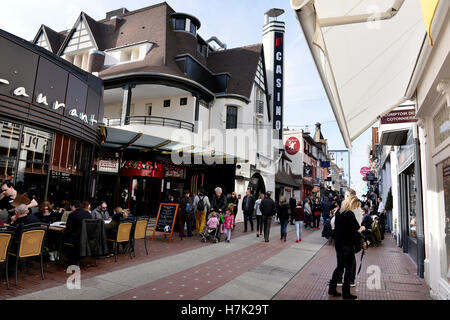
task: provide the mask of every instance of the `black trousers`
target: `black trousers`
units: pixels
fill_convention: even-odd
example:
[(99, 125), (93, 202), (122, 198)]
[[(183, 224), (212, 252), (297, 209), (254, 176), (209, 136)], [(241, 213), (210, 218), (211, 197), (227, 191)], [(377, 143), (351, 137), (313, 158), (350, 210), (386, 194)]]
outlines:
[(266, 241), (269, 241), (269, 237), (271, 225), (272, 219), (274, 217), (270, 216), (263, 216), (264, 233), (264, 237)]
[(317, 216), (313, 214), (313, 227), (318, 228), (320, 224), (320, 215)]
[(356, 262), (354, 250), (354, 247), (349, 245), (344, 245), (336, 241), (335, 243), (335, 247), (337, 259), (337, 266), (333, 273), (331, 281), (332, 283), (336, 283), (340, 281), (345, 271), (344, 280), (344, 286), (349, 286), (352, 280), (353, 275), (356, 270)]
[(253, 214), (249, 213), (244, 212), (244, 231), (247, 231), (247, 221), (251, 222), (250, 223), (251, 230), (252, 232), (254, 228), (253, 223), (252, 215)]
[(261, 215), (256, 215), (256, 219), (257, 223), (256, 232), (258, 233), (262, 233), (263, 227), (263, 216)]

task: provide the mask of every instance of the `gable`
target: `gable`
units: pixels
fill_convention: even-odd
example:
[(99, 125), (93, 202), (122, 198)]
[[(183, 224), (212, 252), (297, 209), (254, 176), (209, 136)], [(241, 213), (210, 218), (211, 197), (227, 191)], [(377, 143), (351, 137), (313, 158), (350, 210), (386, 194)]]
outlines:
[(92, 49), (98, 49), (94, 38), (87, 22), (83, 14), (81, 14), (79, 19), (74, 27), (74, 31), (69, 35), (69, 39), (67, 40), (64, 48), (62, 54), (63, 55), (70, 53)]
[(34, 43), (35, 44), (39, 46), (44, 48), (49, 51), (53, 51), (51, 49), (50, 44), (45, 33), (41, 30), (39, 35), (37, 39)]

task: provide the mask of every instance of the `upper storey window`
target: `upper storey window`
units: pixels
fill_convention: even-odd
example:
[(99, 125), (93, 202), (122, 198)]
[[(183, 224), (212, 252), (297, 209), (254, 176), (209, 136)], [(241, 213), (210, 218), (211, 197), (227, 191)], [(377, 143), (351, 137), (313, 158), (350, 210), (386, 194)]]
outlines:
[(182, 18), (175, 18), (174, 20), (173, 18), (174, 30), (178, 30), (185, 31), (186, 25), (186, 19)]
[(194, 35), (196, 35), (197, 28), (191, 21), (190, 26), (190, 33)]

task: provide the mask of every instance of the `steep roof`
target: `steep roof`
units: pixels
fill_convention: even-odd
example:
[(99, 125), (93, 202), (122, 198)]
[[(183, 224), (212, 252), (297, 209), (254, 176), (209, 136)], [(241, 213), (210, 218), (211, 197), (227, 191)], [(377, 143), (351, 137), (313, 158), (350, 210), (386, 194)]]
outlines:
[(67, 35), (67, 31), (66, 33), (59, 33), (55, 31), (47, 26), (43, 24), (42, 24), (33, 41), (31, 41), (35, 44), (42, 32), (44, 32), (49, 43), (51, 50), (54, 54), (56, 54), (64, 41)]
[(235, 48), (227, 50), (212, 52), (207, 59), (207, 66), (212, 72), (216, 73), (227, 72), (231, 74), (231, 78), (228, 84), (227, 93), (238, 94), (250, 98), (254, 80), (256, 75), (257, 66), (262, 53), (262, 44), (257, 44)]

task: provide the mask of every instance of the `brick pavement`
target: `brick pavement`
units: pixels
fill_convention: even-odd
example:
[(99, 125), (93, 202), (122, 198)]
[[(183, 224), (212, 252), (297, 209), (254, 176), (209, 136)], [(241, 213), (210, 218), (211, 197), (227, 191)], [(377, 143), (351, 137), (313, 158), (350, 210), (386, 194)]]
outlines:
[[(408, 255), (403, 253), (401, 248), (397, 247), (395, 239), (391, 235), (387, 235), (379, 247), (370, 247), (366, 252), (360, 274), (356, 278), (356, 287), (352, 289), (352, 293), (358, 296), (359, 300), (431, 300), (429, 293), (430, 289), (424, 280), (417, 276), (416, 267)], [(304, 267), (274, 298), (276, 300), (338, 300), (342, 298), (331, 297), (327, 294), (328, 288), (327, 283), (331, 277), (333, 271), (336, 266), (336, 259), (334, 245), (325, 245)], [(380, 283), (381, 285), (379, 289), (368, 289), (367, 280), (372, 274), (367, 273), (369, 266), (378, 266), (381, 271)], [(358, 264), (356, 268), (359, 268), (360, 253), (356, 256)], [(370, 284), (375, 284), (371, 280)], [(342, 290), (338, 286), (338, 291)]]

